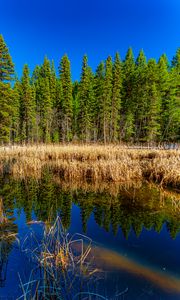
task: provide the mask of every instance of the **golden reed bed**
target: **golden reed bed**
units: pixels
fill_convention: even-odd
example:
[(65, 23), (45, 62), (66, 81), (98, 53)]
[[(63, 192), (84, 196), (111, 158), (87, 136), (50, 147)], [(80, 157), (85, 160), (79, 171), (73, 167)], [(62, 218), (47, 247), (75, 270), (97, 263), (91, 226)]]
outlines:
[(76, 181), (105, 182), (127, 183), (132, 181), (147, 180), (159, 183), (163, 186), (171, 186), (180, 190), (180, 150), (139, 149), (130, 149), (126, 146), (110, 145), (77, 145), (69, 144), (67, 145), (34, 145), (18, 146), (0, 147), (0, 169), (1, 173), (7, 173), (17, 177), (24, 177), (35, 176), (39, 178), (43, 169), (48, 166), (55, 175), (64, 180), (70, 182)]

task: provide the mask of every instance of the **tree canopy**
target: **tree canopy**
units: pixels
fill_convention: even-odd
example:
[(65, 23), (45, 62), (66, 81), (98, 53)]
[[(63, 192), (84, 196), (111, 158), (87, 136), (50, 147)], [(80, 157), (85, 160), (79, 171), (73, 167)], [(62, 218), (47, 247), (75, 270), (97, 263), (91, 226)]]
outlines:
[(150, 143), (169, 142), (178, 142), (180, 138), (180, 47), (176, 52), (170, 64), (165, 54), (160, 57), (158, 62), (152, 58), (147, 60), (143, 50), (140, 51), (138, 57), (134, 58), (133, 50), (129, 48), (124, 60), (120, 60), (120, 54), (116, 53), (114, 59), (109, 55), (105, 61), (101, 61), (94, 73), (88, 63), (88, 57), (84, 54), (80, 80), (73, 82), (71, 78), (71, 62), (66, 54), (60, 59), (58, 76), (53, 63), (46, 56), (42, 65), (36, 66), (31, 75), (28, 65), (24, 65), (22, 79), (14, 78), (14, 65), (2, 35), (0, 35), (0, 139), (1, 143), (12, 142), (68, 142), (73, 140), (87, 142), (102, 142), (106, 143), (129, 142), (146, 142)]

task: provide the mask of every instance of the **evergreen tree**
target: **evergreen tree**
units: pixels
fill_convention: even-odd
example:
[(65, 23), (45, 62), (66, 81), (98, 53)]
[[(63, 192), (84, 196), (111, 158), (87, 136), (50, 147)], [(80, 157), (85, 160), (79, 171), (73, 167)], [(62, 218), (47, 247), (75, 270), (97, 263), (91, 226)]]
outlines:
[(178, 74), (177, 70), (175, 66), (175, 62), (178, 59), (174, 57), (172, 65), (174, 66), (169, 72), (168, 62), (166, 56), (162, 55), (158, 63), (159, 69), (159, 88), (161, 96), (162, 107), (161, 108), (161, 141), (175, 141), (179, 139), (180, 133), (180, 101), (177, 94), (178, 88)]
[(72, 138), (72, 121), (73, 117), (72, 94), (72, 84), (71, 79), (70, 62), (67, 55), (64, 55), (61, 60), (61, 62), (59, 68), (60, 78), (62, 89), (62, 100), (61, 104), (62, 114), (62, 120), (63, 118), (61, 137), (62, 141), (70, 141)]
[(122, 131), (121, 135), (125, 141), (131, 141), (134, 133), (134, 116), (135, 112), (134, 95), (134, 87), (135, 65), (133, 52), (131, 48), (129, 48), (126, 55), (125, 59), (123, 63), (123, 78), (122, 99), (122, 112), (121, 123)]
[(160, 100), (159, 93), (158, 93), (156, 84), (155, 82), (151, 84), (148, 91), (148, 102), (147, 117), (146, 132), (145, 137), (146, 141), (151, 142), (156, 142), (160, 133)]
[(51, 82), (51, 68), (50, 61), (45, 57), (43, 64), (38, 71), (38, 69), (37, 68), (36, 73), (37, 79), (35, 84), (36, 90), (36, 99), (37, 111), (39, 116), (38, 118), (39, 128), (39, 132), (38, 134), (40, 138), (43, 142), (50, 142), (51, 140), (52, 131), (53, 109), (53, 100), (51, 96), (51, 88), (50, 90)]
[(56, 93), (54, 107), (54, 116), (52, 125), (53, 131), (53, 142), (59, 142), (61, 138), (62, 126), (63, 122), (62, 107), (62, 98), (63, 96), (62, 91), (62, 87), (61, 82), (58, 77), (58, 79), (56, 79)]
[(103, 138), (104, 143), (109, 142), (110, 142), (110, 135), (111, 121), (112, 105), (111, 107), (112, 101), (112, 59), (109, 55), (107, 59), (106, 58), (105, 75), (104, 80), (102, 97), (102, 101), (100, 104), (100, 114)]
[(144, 53), (142, 49), (137, 57), (134, 76), (133, 98), (134, 105), (134, 109), (135, 117), (134, 115), (135, 123), (135, 140), (141, 141), (145, 141), (146, 137), (145, 138), (146, 132), (146, 123), (147, 115), (146, 117), (148, 103), (147, 90), (147, 80), (148, 82), (147, 73), (147, 67), (146, 58)]
[(20, 139), (19, 134), (20, 130), (19, 129), (20, 111), (20, 98), (21, 84), (19, 80), (17, 78), (16, 80), (13, 89), (13, 109), (12, 122), (11, 135), (11, 139), (13, 143), (15, 142), (19, 142)]
[(116, 53), (115, 60), (113, 66), (113, 79), (112, 98), (112, 102), (111, 106), (112, 106), (111, 116), (111, 120), (110, 137), (111, 142), (113, 142), (117, 141), (120, 136), (119, 137), (119, 133), (120, 127), (119, 129), (120, 116), (121, 100), (121, 96), (122, 90), (121, 92), (122, 86), (122, 74), (120, 58), (118, 53)]
[(170, 95), (170, 88), (171, 90), (170, 83), (170, 79), (169, 68), (167, 59), (166, 55), (163, 54), (160, 58), (157, 65), (158, 69), (157, 80), (158, 86), (158, 90), (160, 94), (161, 100), (161, 117), (160, 121), (161, 127), (161, 137), (162, 139), (165, 138), (167, 129), (166, 130), (167, 126), (169, 115), (168, 117), (169, 112), (168, 111)]
[(146, 91), (146, 104), (144, 114), (145, 115), (144, 122), (143, 132), (144, 132), (143, 136), (143, 140), (145, 141), (152, 142), (157, 142), (160, 134), (160, 116), (161, 102), (161, 98), (158, 87), (157, 83), (158, 79), (158, 68), (155, 60), (151, 58), (148, 62), (147, 69), (147, 78), (145, 87), (144, 87)]
[(14, 65), (12, 62), (12, 60), (7, 47), (5, 43), (2, 35), (0, 35), (0, 141), (3, 142), (8, 142), (10, 141), (10, 137), (12, 125), (12, 120), (11, 120), (13, 113), (13, 96), (12, 89), (10, 85), (10, 84), (6, 82), (12, 80), (12, 76), (14, 73)]
[(9, 83), (4, 83), (0, 81), (0, 142), (5, 143), (10, 142), (10, 136), (12, 124), (13, 106), (13, 94), (12, 89)]
[(83, 58), (82, 70), (81, 75), (81, 79), (80, 83), (78, 96), (79, 100), (79, 114), (78, 118), (79, 126), (79, 135), (82, 140), (88, 141), (91, 139), (91, 135), (93, 124), (93, 104), (94, 100), (93, 81), (93, 75), (91, 70), (87, 63), (88, 61), (86, 54)]
[(7, 47), (4, 40), (2, 35), (0, 33), (0, 81), (8, 81), (12, 80), (12, 75), (14, 75), (14, 65), (13, 63)]
[(174, 142), (180, 140), (180, 47), (177, 51), (170, 66), (164, 53), (160, 58), (157, 64), (153, 58), (147, 62), (143, 50), (141, 50), (135, 62), (132, 49), (128, 49), (125, 59), (122, 64), (117, 52), (113, 64), (110, 56), (103, 62), (99, 64), (94, 75), (88, 64), (87, 56), (83, 56), (83, 61), (80, 81), (71, 82), (70, 62), (66, 54), (62, 57), (59, 68), (59, 78), (57, 78), (53, 60), (51, 63), (46, 56), (43, 65), (35, 67), (32, 77), (30, 78), (28, 66), (24, 66), (22, 79), (19, 81), (16, 77), (13, 88), (9, 82), (13, 79), (14, 67), (10, 54), (1, 34), (0, 37), (0, 142), (32, 141), (45, 142), (64, 142), (78, 139), (84, 141), (104, 141), (105, 143), (116, 142), (121, 139), (127, 142)]
[(25, 65), (23, 71), (23, 75), (21, 80), (20, 93), (20, 124), (19, 128), (20, 132), (19, 134), (20, 136), (20, 140), (28, 142), (33, 141), (34, 136), (35, 124), (35, 97), (33, 87), (30, 83), (29, 69), (27, 65)]
[(103, 135), (103, 128), (102, 123), (103, 123), (101, 119), (102, 116), (101, 111), (102, 113), (102, 109), (100, 111), (100, 107), (102, 108), (103, 98), (104, 76), (105, 78), (105, 67), (104, 62), (101, 62), (98, 66), (96, 70), (94, 81), (94, 90), (96, 103), (96, 107), (94, 111), (94, 118), (95, 122), (94, 126), (96, 129), (96, 135), (94, 139), (95, 140), (99, 139), (98, 140), (102, 139)]
[(73, 98), (73, 118), (72, 127), (73, 139), (76, 140), (77, 140), (78, 136), (78, 127), (79, 129), (78, 122), (78, 118), (80, 109), (79, 98), (79, 89), (80, 85), (78, 81), (75, 81), (73, 84), (72, 94)]

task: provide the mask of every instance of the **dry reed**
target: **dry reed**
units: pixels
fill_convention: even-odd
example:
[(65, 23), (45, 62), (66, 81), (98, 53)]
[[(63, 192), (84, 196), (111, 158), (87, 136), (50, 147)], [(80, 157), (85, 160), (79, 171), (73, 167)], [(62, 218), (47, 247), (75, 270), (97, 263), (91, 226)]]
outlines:
[(179, 189), (180, 185), (180, 150), (139, 149), (131, 149), (125, 146), (111, 145), (70, 145), (35, 145), (0, 147), (0, 173), (11, 174), (16, 177), (22, 178), (32, 176), (40, 178), (43, 168), (48, 166), (54, 174), (61, 179), (70, 182), (86, 181), (89, 182), (111, 182), (126, 183), (145, 179), (154, 181), (164, 186), (171, 186)]

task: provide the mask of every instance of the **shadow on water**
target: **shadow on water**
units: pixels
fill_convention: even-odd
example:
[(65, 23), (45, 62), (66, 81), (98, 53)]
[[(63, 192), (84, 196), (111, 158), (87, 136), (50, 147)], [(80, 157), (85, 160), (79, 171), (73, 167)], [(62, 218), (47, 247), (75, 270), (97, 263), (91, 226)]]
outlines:
[[(9, 223), (0, 223), (0, 274), (1, 286), (5, 285), (6, 279), (9, 275), (7, 266), (8, 258), (11, 254), (17, 230), (20, 238), (22, 234), (21, 226), (27, 230), (33, 226), (33, 220), (38, 220), (47, 223), (49, 219), (53, 222), (59, 214), (64, 228), (72, 233), (76, 232), (85, 233), (93, 239), (96, 245), (93, 249), (96, 264), (101, 268), (105, 267), (107, 274), (106, 294), (110, 295), (117, 285), (121, 291), (128, 286), (133, 290), (127, 293), (127, 299), (149, 299), (144, 291), (146, 285), (153, 285), (153, 295), (151, 299), (171, 299), (178, 299), (170, 293), (180, 294), (180, 261), (178, 257), (178, 250), (180, 246), (180, 194), (170, 191), (160, 189), (153, 185), (139, 183), (127, 186), (99, 184), (92, 185), (87, 183), (82, 186), (78, 184), (72, 185), (60, 181), (52, 175), (49, 171), (45, 170), (40, 181), (32, 178), (20, 180), (15, 180), (11, 177), (0, 177), (0, 196), (3, 201), (4, 211)], [(6, 239), (5, 232), (12, 233), (11, 239)], [(15, 214), (16, 220), (12, 220)], [(106, 288), (101, 286), (102, 291)], [(159, 298), (154, 297), (159, 294)]]

